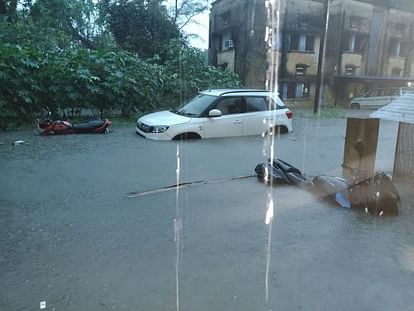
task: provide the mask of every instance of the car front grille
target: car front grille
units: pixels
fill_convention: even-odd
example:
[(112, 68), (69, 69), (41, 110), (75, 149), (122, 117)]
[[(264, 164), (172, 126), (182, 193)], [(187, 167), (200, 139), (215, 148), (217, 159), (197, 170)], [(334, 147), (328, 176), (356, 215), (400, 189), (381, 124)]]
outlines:
[(150, 129), (150, 126), (145, 124), (141, 122), (137, 122), (139, 123), (137, 125), (139, 129), (146, 133), (148, 133)]

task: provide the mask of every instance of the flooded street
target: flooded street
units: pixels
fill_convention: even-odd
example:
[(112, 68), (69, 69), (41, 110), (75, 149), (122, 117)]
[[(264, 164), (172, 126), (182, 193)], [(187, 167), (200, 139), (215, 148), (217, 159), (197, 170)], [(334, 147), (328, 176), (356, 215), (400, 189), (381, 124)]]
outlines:
[[(38, 310), (41, 302), (46, 302), (46, 310), (244, 310), (414, 310), (414, 212), (412, 186), (399, 185), (403, 203), (398, 217), (374, 217), (357, 211), (330, 207), (318, 201), (305, 191), (287, 186), (271, 188), (258, 182), (256, 177), (236, 180), (230, 178), (253, 174), (256, 163), (265, 162), (261, 137), (245, 137), (182, 142), (156, 142), (137, 137), (132, 126), (117, 128), (109, 135), (74, 135), (50, 137), (38, 137), (31, 131), (19, 131), (0, 134), (0, 310)], [(294, 133), (284, 136), (276, 141), (276, 155), (310, 174), (340, 174), (343, 154), (346, 119), (295, 119)], [(392, 169), (395, 146), (396, 125), (385, 121), (382, 125), (376, 166), (388, 172)], [(127, 197), (132, 192), (149, 190), (172, 185), (177, 182), (177, 151), (180, 159), (180, 182), (221, 180), (134, 198)], [(265, 225), (266, 207), (269, 194), (273, 195), (275, 213), (272, 226)], [(28, 143), (17, 146), (11, 145), (18, 138)]]

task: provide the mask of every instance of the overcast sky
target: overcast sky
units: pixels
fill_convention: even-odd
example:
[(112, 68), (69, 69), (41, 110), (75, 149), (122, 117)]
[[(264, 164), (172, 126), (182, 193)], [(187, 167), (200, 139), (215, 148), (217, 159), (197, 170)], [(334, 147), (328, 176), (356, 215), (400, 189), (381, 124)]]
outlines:
[[(202, 49), (208, 49), (208, 34), (209, 16), (210, 8), (203, 13), (197, 16), (193, 19), (198, 23), (190, 23), (186, 25), (183, 30), (187, 34), (196, 34), (201, 38), (194, 38), (190, 39), (190, 44), (195, 47)], [(168, 6), (175, 6), (175, 0), (167, 0)], [(209, 1), (209, 8), (212, 1)]]
[(208, 10), (196, 17), (196, 19), (199, 24), (192, 23), (183, 28), (186, 33), (192, 34), (190, 33), (198, 34), (199, 38), (190, 39), (190, 44), (195, 47), (202, 49), (208, 49), (208, 34), (209, 28), (208, 30), (209, 20), (209, 10)]

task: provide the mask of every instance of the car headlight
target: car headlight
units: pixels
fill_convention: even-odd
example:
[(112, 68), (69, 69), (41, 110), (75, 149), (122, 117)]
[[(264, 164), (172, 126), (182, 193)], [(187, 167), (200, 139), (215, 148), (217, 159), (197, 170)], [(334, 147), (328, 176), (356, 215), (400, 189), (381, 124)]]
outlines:
[(161, 126), (150, 126), (149, 131), (151, 133), (162, 133), (166, 131), (169, 127), (170, 126), (159, 125)]

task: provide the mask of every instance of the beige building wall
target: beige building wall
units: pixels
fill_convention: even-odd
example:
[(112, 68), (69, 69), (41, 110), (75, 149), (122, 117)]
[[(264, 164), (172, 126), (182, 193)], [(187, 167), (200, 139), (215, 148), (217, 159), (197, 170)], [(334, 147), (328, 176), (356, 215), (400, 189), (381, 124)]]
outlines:
[[(343, 2), (343, 8), (345, 12), (347, 12), (348, 17), (349, 16), (355, 16), (363, 18), (369, 18), (372, 16), (374, 8), (372, 4), (359, 2), (357, 1), (350, 0), (346, 0), (344, 1)], [(369, 25), (366, 25), (365, 28), (361, 29), (362, 32), (369, 32), (370, 28)], [(345, 25), (346, 28), (349, 28), (349, 22), (348, 20), (348, 25)]]
[(302, 13), (319, 15), (323, 8), (323, 4), (321, 0), (321, 2), (314, 1), (294, 0), (284, 0), (280, 1), (281, 5), (280, 8), (283, 12), (286, 8), (289, 12), (289, 14), (304, 14)]
[(317, 73), (318, 61), (318, 54), (314, 53), (289, 52), (288, 54), (287, 52), (286, 63), (286, 69), (289, 74), (293, 74), (293, 76), (296, 72), (296, 65), (299, 64), (304, 64), (308, 66), (309, 66), (306, 71), (306, 75), (316, 75)]
[(361, 54), (351, 53), (343, 53), (341, 57), (341, 72), (344, 73), (346, 72), (345, 69), (347, 65), (352, 65), (356, 66), (355, 76), (356, 75), (361, 75), (365, 67), (362, 61), (362, 56)]
[[(389, 14), (389, 26), (393, 23), (400, 23), (404, 24), (408, 26), (412, 21), (413, 17), (413, 13), (409, 12), (399, 11), (401, 10), (390, 9)], [(393, 32), (392, 29), (387, 29), (387, 33), (391, 34)], [(407, 27), (404, 35), (408, 35), (409, 27)]]

